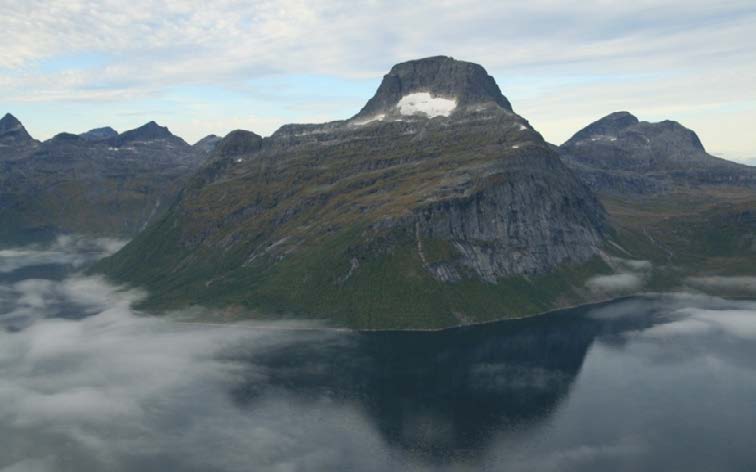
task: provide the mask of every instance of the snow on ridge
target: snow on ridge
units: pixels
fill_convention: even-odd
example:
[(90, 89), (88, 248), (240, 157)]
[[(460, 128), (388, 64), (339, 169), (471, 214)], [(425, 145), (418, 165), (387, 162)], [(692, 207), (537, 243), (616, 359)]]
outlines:
[(431, 118), (439, 116), (448, 117), (456, 107), (457, 103), (456, 99), (452, 99), (432, 97), (430, 93), (423, 92), (413, 93), (403, 96), (397, 104), (398, 109), (402, 115), (414, 115), (422, 112)]

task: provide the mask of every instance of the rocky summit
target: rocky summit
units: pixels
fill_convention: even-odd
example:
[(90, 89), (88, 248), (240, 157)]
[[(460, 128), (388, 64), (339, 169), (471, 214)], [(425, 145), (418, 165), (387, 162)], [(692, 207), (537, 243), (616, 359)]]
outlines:
[(47, 239), (59, 233), (76, 233), (101, 236), (131, 237), (168, 208), (185, 181), (202, 163), (208, 154), (194, 149), (165, 128), (152, 123), (120, 135), (109, 127), (95, 129), (81, 135), (62, 133), (42, 143), (27, 138), (22, 125), (5, 117), (2, 129), (9, 129), (27, 145), (7, 146), (8, 157), (0, 162), (0, 190), (0, 241), (18, 243)]
[(148, 287), (152, 295), (146, 306), (156, 308), (190, 304), (223, 306), (231, 317), (274, 317), (301, 316), (324, 318), (337, 325), (364, 328), (437, 328), (529, 314), (585, 300), (584, 279), (607, 268), (598, 257), (607, 235), (604, 208), (525, 119), (515, 113), (492, 77), (479, 65), (441, 56), (394, 65), (364, 108), (351, 119), (315, 125), (285, 125), (267, 139), (246, 131), (233, 132), (216, 145), (212, 158), (194, 175), (166, 216), (152, 224), (121, 251), (97, 267), (117, 280)]
[(0, 120), (0, 162), (7, 160), (12, 160), (17, 158), (36, 146), (39, 143), (31, 137), (21, 122), (14, 116), (8, 113)]
[(674, 121), (665, 121), (654, 123), (640, 121), (629, 112), (615, 112), (583, 128), (559, 148), (566, 163), (596, 191), (625, 194), (642, 194), (668, 192), (678, 188), (705, 185), (730, 185), (756, 188), (756, 168), (734, 163), (708, 154), (695, 132)]

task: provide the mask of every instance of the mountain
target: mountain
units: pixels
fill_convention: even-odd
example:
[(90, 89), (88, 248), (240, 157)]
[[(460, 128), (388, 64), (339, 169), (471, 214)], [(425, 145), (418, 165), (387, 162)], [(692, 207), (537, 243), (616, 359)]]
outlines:
[[(607, 210), (614, 243), (622, 248), (620, 256), (648, 261), (654, 270), (645, 276), (646, 288), (664, 291), (681, 289), (690, 290), (689, 277), (756, 276), (756, 168), (728, 161), (708, 154), (696, 133), (674, 121), (652, 123), (640, 121), (629, 112), (616, 112), (587, 126), (558, 148), (566, 164), (588, 185), (593, 189)], [(721, 297), (725, 292), (722, 287), (712, 293)], [(748, 296), (742, 290), (728, 295)]]
[(0, 120), (0, 141), (4, 144), (15, 144), (33, 141), (31, 137), (20, 121), (14, 116), (8, 113)]
[(39, 143), (31, 137), (23, 125), (17, 118), (8, 112), (0, 121), (0, 162), (6, 160), (12, 160), (36, 146)]
[(207, 136), (206, 136), (198, 141), (193, 145), (194, 148), (199, 150), (204, 153), (208, 154), (212, 153), (216, 146), (223, 138), (216, 135), (212, 134)]
[(151, 123), (119, 135), (110, 128), (100, 128), (80, 135), (61, 133), (42, 143), (16, 149), (15, 154), (4, 162), (0, 178), (0, 241), (17, 243), (49, 238), (60, 233), (76, 233), (107, 236), (131, 237), (163, 212), (170, 204), (190, 174), (196, 170), (206, 157), (162, 127)]
[(664, 121), (656, 123), (642, 122), (628, 112), (617, 112), (606, 116), (582, 129), (560, 147), (565, 162), (571, 167), (596, 191), (623, 194), (654, 193), (671, 191), (676, 188), (704, 185), (728, 185), (756, 187), (756, 168), (728, 161), (708, 154), (695, 132), (674, 121)]
[(99, 141), (106, 140), (114, 138), (118, 136), (118, 132), (110, 127), (103, 127), (99, 128), (96, 128), (79, 135), (84, 139), (94, 141)]
[(607, 266), (598, 258), (608, 230), (602, 206), (527, 121), (515, 113), (495, 82), (481, 66), (445, 57), (433, 57), (394, 65), (363, 109), (350, 119), (315, 125), (285, 125), (267, 139), (246, 131), (232, 132), (218, 144), (212, 157), (191, 179), (172, 208), (113, 257), (103, 261), (98, 268), (117, 280), (148, 287), (152, 295), (147, 306), (160, 307), (194, 304), (222, 306), (238, 316), (280, 317), (293, 315), (329, 319), (333, 324), (363, 328), (436, 328), (528, 314), (585, 300), (584, 280)]
[(146, 124), (138, 128), (127, 131), (113, 138), (111, 142), (114, 146), (119, 147), (125, 146), (130, 144), (143, 143), (153, 143), (158, 142), (176, 146), (184, 146), (188, 144), (179, 137), (172, 134), (168, 128), (160, 125), (153, 121), (151, 121)]

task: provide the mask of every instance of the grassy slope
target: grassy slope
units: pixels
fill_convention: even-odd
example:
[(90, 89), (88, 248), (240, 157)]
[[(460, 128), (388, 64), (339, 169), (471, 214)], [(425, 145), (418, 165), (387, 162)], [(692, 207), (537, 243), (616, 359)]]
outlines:
[[(452, 284), (437, 281), (425, 270), (416, 249), (416, 241), (407, 234), (393, 234), (390, 243), (361, 247), (360, 229), (351, 229), (317, 241), (310, 247), (302, 248), (274, 264), (262, 258), (250, 265), (238, 267), (238, 259), (244, 252), (212, 255), (185, 253), (171, 245), (145, 247), (129, 245), (126, 252), (102, 261), (97, 269), (148, 287), (155, 296), (146, 302), (146, 309), (166, 309), (191, 303), (224, 309), (216, 311), (217, 320), (245, 318), (302, 318), (329, 319), (336, 325), (367, 329), (404, 328), (440, 328), (461, 324), (524, 316), (587, 301), (590, 295), (582, 288), (588, 277), (609, 270), (599, 258), (577, 267), (566, 267), (552, 274), (530, 278), (519, 277), (501, 280), (495, 285), (472, 278)], [(174, 275), (141, 271), (141, 260), (158, 267), (177, 255), (191, 271), (181, 270)], [(428, 259), (449, 257), (454, 251), (445, 241), (424, 241)], [(159, 237), (146, 240), (175, 241), (167, 233), (177, 228), (169, 218), (149, 231), (166, 232)], [(359, 267), (349, 275), (355, 254), (359, 255)], [(214, 260), (216, 264), (204, 265), (195, 261)], [(131, 256), (136, 253), (142, 253), (138, 259)]]
[[(584, 282), (589, 275), (609, 269), (598, 260), (580, 267), (565, 267), (551, 275), (532, 279), (514, 278), (494, 285), (472, 279), (448, 285), (433, 279), (418, 256), (415, 234), (365, 235), (363, 226), (401, 217), (424, 202), (474, 191), (491, 173), (500, 178), (541, 178), (540, 172), (548, 176), (554, 163), (536, 134), (512, 125), (510, 117), (503, 117), (501, 127), (486, 120), (454, 128), (430, 127), (423, 131), (424, 140), (416, 143), (416, 134), (401, 133), (402, 122), (360, 131), (366, 135), (329, 146), (326, 154), (321, 145), (295, 146), (285, 153), (262, 154), (222, 169), (218, 177), (190, 185), (177, 209), (159, 224), (149, 228), (118, 254), (102, 262), (97, 268), (120, 280), (147, 287), (154, 296), (147, 302), (150, 308), (178, 307), (189, 303), (228, 308), (222, 311), (240, 316), (308, 317), (329, 319), (340, 325), (364, 328), (431, 328), (524, 315), (585, 301)], [(445, 241), (423, 241), (428, 262), (454, 257), (453, 249)], [(517, 149), (499, 144), (508, 141), (522, 143)], [(354, 257), (360, 266), (347, 278)], [(252, 264), (245, 264), (251, 254), (260, 255)], [(201, 234), (202, 245), (191, 241)]]
[[(550, 275), (529, 278), (517, 277), (490, 284), (472, 278), (456, 283), (443, 283), (433, 279), (421, 264), (413, 234), (391, 234), (387, 242), (366, 244), (362, 229), (353, 227), (307, 243), (274, 263), (264, 256), (247, 265), (239, 266), (239, 260), (248, 256), (253, 248), (241, 245), (232, 252), (187, 252), (175, 245), (178, 223), (169, 218), (149, 229), (156, 237), (138, 238), (147, 243), (127, 246), (125, 252), (101, 262), (99, 270), (150, 288), (155, 297), (148, 300), (146, 309), (165, 309), (190, 303), (219, 308), (213, 320), (230, 320), (242, 318), (306, 318), (329, 319), (336, 325), (367, 329), (396, 328), (439, 328), (461, 324), (530, 315), (555, 308), (591, 301), (597, 296), (584, 289), (587, 278), (610, 270), (599, 258), (577, 267), (565, 267)], [(702, 189), (636, 200), (603, 199), (614, 229), (613, 239), (626, 250), (606, 248), (619, 257), (650, 260), (655, 264), (647, 288), (659, 291), (679, 288), (690, 275), (739, 275), (756, 273), (755, 219), (756, 193), (743, 190)], [(447, 242), (426, 240), (422, 242), (429, 262), (453, 257), (454, 250)], [(145, 260), (153, 267), (169, 267), (178, 257), (181, 268), (173, 274), (143, 270)], [(354, 258), (360, 266), (348, 276)]]
[[(756, 194), (753, 190), (704, 187), (693, 190), (684, 190), (671, 194), (631, 200), (605, 196), (601, 199), (610, 214), (610, 221), (616, 232), (616, 239), (634, 258), (653, 261), (655, 268), (648, 287), (655, 290), (675, 289), (684, 284), (687, 276), (722, 275), (731, 276), (756, 274)], [(629, 256), (615, 250), (616, 255), (624, 257)]]

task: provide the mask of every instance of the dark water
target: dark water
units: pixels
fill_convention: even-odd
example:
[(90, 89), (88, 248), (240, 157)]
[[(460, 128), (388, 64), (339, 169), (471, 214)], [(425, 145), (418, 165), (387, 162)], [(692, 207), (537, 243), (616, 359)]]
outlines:
[(756, 470), (756, 302), (726, 300), (689, 294), (641, 297), (524, 320), (440, 332), (350, 333), (315, 330), (196, 326), (144, 317), (130, 309), (135, 293), (119, 291), (96, 279), (72, 276), (59, 266), (23, 266), (0, 274), (0, 320), (6, 329), (0, 340), (0, 470), (270, 470), (274, 471), (521, 470)]

